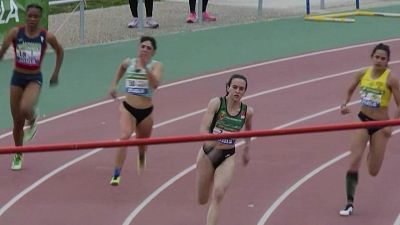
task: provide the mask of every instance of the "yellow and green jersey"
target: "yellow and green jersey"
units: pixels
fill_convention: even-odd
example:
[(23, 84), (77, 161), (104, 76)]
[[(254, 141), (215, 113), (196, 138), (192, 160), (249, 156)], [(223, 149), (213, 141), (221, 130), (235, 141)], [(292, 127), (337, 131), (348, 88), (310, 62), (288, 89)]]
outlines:
[(390, 69), (386, 69), (378, 78), (372, 78), (372, 66), (366, 70), (364, 75), (362, 77), (360, 82), (360, 86), (361, 104), (364, 106), (375, 108), (383, 107), (387, 107), (390, 102), (391, 96), (391, 91), (387, 85), (387, 80), (390, 73)]

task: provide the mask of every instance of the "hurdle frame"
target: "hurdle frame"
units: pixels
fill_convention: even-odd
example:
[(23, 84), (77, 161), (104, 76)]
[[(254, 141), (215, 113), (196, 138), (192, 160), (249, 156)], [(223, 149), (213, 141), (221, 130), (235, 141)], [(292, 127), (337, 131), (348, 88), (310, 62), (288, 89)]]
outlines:
[[(355, 10), (351, 11), (343, 12), (332, 13), (316, 15), (311, 15), (311, 6), (310, 1), (312, 0), (306, 0), (306, 14), (304, 18), (304, 19), (309, 21), (328, 22), (339, 22), (350, 23), (355, 22), (355, 19), (351, 18), (347, 18), (347, 17), (352, 16), (376, 16), (387, 17), (400, 18), (400, 14), (398, 13), (373, 12), (371, 11), (365, 10), (361, 10), (360, 7), (360, 0), (355, 0)], [(321, 9), (326, 7), (325, 6), (325, 0), (321, 0)]]

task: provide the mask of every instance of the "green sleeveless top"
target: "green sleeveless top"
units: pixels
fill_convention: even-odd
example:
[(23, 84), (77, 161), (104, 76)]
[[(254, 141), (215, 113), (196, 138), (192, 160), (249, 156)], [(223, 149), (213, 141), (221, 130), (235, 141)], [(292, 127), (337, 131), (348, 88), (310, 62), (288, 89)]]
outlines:
[[(153, 95), (153, 89), (149, 84), (146, 73), (144, 69), (137, 69), (135, 68), (136, 62), (136, 58), (132, 59), (131, 58), (131, 62), (126, 71), (125, 76), (125, 88), (126, 92), (135, 95), (137, 95), (151, 98)], [(147, 69), (151, 70), (151, 69), (156, 61), (152, 59), (150, 63), (146, 65)]]
[[(241, 103), (241, 107), (239, 113), (236, 115), (231, 115), (228, 113), (226, 99), (225, 97), (220, 97), (220, 106), (218, 111), (214, 115), (209, 131), (209, 133), (218, 134), (222, 133), (237, 132), (241, 130), (244, 125), (246, 118), (247, 108), (246, 104)], [(236, 139), (232, 138), (226, 138), (222, 139), (218, 139), (217, 141), (223, 144), (231, 145), (235, 144)]]

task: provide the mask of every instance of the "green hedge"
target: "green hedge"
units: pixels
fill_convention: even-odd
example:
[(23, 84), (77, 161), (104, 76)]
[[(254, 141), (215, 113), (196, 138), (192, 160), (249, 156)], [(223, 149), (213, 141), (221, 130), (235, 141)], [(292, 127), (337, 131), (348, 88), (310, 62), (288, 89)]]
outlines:
[(48, 0), (0, 0), (0, 4), (4, 7), (4, 14), (3, 11), (0, 15), (2, 15), (2, 18), (0, 18), (0, 37), (2, 42), (4, 36), (8, 31), (8, 30), (17, 25), (25, 23), (26, 12), (25, 11), (26, 6), (32, 3), (36, 3), (43, 7), (43, 12), (42, 16), (41, 25), (46, 28), (48, 27)]

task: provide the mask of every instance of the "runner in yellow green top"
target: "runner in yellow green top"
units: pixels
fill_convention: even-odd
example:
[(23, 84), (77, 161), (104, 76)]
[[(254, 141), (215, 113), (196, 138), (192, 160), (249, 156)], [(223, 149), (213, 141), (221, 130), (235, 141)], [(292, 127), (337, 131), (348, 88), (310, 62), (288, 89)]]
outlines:
[[(207, 218), (207, 225), (216, 225), (218, 220), (221, 202), (233, 176), (235, 161), (234, 157), (236, 140), (233, 138), (225, 138), (214, 141), (209, 141), (205, 142), (197, 157), (197, 192), (199, 204), (206, 204), (210, 199), (210, 203)], [(209, 133), (218, 134), (232, 132), (238, 132), (244, 127), (245, 130), (251, 130), (252, 125), (253, 109), (240, 101), (247, 90), (247, 78), (239, 74), (235, 74), (230, 77), (226, 86), (226, 96), (211, 99), (209, 103), (201, 124), (200, 132), (204, 134)], [(249, 156), (250, 138), (246, 138), (243, 153), (242, 159), (245, 166), (249, 161)]]
[[(397, 78), (388, 67), (388, 63), (390, 58), (390, 47), (384, 44), (378, 44), (373, 50), (371, 56), (373, 65), (366, 69), (357, 73), (350, 85), (346, 93), (344, 101), (340, 108), (342, 114), (346, 114), (350, 112), (347, 104), (350, 100), (357, 86), (360, 86), (361, 102), (361, 109), (358, 115), (359, 120), (364, 121), (368, 121), (385, 120), (389, 119), (388, 107), (390, 103), (391, 97), (393, 94), (397, 108), (395, 112), (394, 118), (400, 118), (400, 99), (399, 82)], [(385, 150), (392, 131), (392, 127), (371, 127), (369, 128), (355, 130), (350, 148), (351, 153), (350, 158), (350, 165), (346, 175), (346, 186), (347, 202), (345, 208), (338, 213), (342, 216), (348, 216), (352, 214), (354, 209), (354, 198), (357, 182), (358, 184), (358, 172), (364, 152), (369, 141), (369, 150), (367, 160), (368, 171), (371, 176), (375, 176), (378, 174), (383, 162)]]
[[(153, 37), (143, 36), (140, 40), (137, 50), (137, 57), (132, 59), (128, 58), (124, 60), (118, 68), (111, 85), (110, 94), (112, 97), (117, 98), (117, 85), (125, 74), (125, 98), (120, 107), (120, 125), (121, 133), (120, 140), (129, 140), (135, 131), (137, 138), (147, 138), (151, 135), (153, 124), (153, 118), (152, 114), (153, 108), (153, 104), (152, 100), (153, 92), (160, 84), (163, 70), (163, 67), (161, 63), (152, 59), (157, 49), (156, 41)], [(120, 147), (117, 151), (114, 173), (111, 180), (110, 184), (114, 186), (120, 185), (121, 172), (127, 153), (127, 147)], [(146, 152), (147, 146), (142, 145), (138, 147), (139, 153), (137, 159), (138, 173), (144, 168), (146, 160)]]

